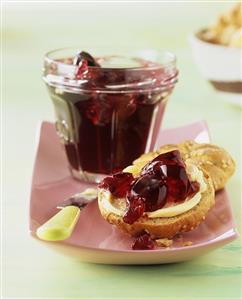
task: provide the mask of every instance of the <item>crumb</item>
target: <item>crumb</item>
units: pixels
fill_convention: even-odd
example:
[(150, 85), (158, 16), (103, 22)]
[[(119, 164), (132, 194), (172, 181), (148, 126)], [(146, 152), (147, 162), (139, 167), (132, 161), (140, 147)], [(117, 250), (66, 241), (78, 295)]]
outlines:
[(173, 244), (173, 240), (167, 238), (164, 238), (160, 239), (156, 239), (155, 241), (157, 245), (157, 246), (162, 247), (169, 247)]
[(190, 246), (194, 243), (190, 241), (185, 241), (184, 243), (183, 241), (183, 246)]

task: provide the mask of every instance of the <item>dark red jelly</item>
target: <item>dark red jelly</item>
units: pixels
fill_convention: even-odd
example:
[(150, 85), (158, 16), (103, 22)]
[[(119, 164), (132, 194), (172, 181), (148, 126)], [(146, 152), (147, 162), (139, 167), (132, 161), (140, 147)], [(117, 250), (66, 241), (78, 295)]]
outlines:
[(161, 154), (150, 162), (143, 168), (141, 172), (141, 176), (147, 175), (154, 176), (161, 180), (162, 179), (168, 189), (167, 197), (166, 200), (176, 202), (184, 201), (187, 197), (192, 195), (197, 192), (197, 188), (193, 187), (188, 177), (186, 172), (185, 165), (178, 150), (174, 150), (167, 153)]
[(152, 162), (156, 161), (160, 161), (161, 162), (165, 165), (176, 165), (185, 166), (185, 165), (181, 157), (179, 150), (174, 150), (164, 153), (161, 154), (152, 160)]
[[(185, 165), (180, 155), (179, 151), (175, 150), (167, 153), (161, 154), (146, 165), (141, 172), (141, 176), (134, 181), (131, 187), (129, 194), (127, 198), (128, 202), (132, 202), (132, 199), (138, 197), (142, 199), (145, 205), (145, 211), (148, 212), (154, 211), (162, 208), (168, 203), (176, 203), (183, 202), (186, 198), (191, 197), (199, 191), (199, 183), (190, 181), (186, 172)], [(125, 222), (133, 223), (134, 218), (128, 218), (129, 214), (129, 205), (126, 213)]]
[(88, 67), (100, 67), (100, 66), (92, 56), (88, 53), (84, 51), (83, 51), (79, 53), (74, 57), (73, 62), (74, 65), (78, 66), (76, 73), (76, 75), (75, 73), (77, 79), (85, 79), (88, 72)]
[(174, 150), (169, 152), (161, 154), (148, 163), (144, 166), (141, 172), (141, 175), (146, 174), (152, 174), (164, 176), (167, 174), (165, 173), (164, 174), (164, 170), (166, 172), (166, 168), (163, 168), (160, 166), (165, 165), (174, 165), (179, 166), (185, 168), (185, 165), (180, 155), (180, 153), (178, 150)]
[(192, 197), (198, 192), (200, 188), (200, 184), (198, 182), (194, 181), (195, 182), (190, 182), (189, 187), (187, 191), (187, 197), (191, 198)]
[(174, 165), (169, 165), (171, 166), (167, 166), (167, 184), (169, 191), (169, 200), (175, 202), (180, 202), (186, 199), (188, 194), (188, 190), (189, 190), (191, 184), (187, 175), (184, 167), (182, 167)]
[(73, 60), (73, 64), (78, 66), (82, 63), (84, 62), (89, 66), (93, 66), (100, 67), (100, 66), (96, 60), (88, 53), (84, 51), (82, 51), (76, 55)]
[(130, 197), (134, 196), (139, 196), (144, 199), (143, 200), (145, 204), (145, 211), (154, 211), (161, 208), (165, 205), (167, 196), (167, 187), (165, 183), (162, 178), (161, 176), (160, 178), (147, 174), (146, 174), (137, 179), (133, 185), (130, 193)]
[(142, 198), (138, 196), (134, 196), (130, 197), (128, 196), (126, 197), (127, 201), (127, 210), (123, 217), (123, 221), (129, 224), (131, 224), (138, 220), (143, 214), (145, 210), (145, 204), (143, 198)]
[(88, 68), (88, 62), (85, 60), (83, 60), (78, 67), (75, 73), (75, 75), (77, 79), (81, 79), (86, 72), (87, 72)]
[(137, 237), (132, 246), (132, 249), (135, 250), (150, 250), (154, 249), (155, 245), (155, 244), (151, 237), (148, 233), (145, 232), (141, 234), (141, 235)]
[(128, 191), (130, 190), (131, 184), (132, 183), (134, 179), (132, 174), (123, 172), (115, 174), (111, 177), (106, 177), (99, 185), (100, 188), (103, 188), (109, 190), (112, 194), (113, 196), (118, 197), (125, 197)]

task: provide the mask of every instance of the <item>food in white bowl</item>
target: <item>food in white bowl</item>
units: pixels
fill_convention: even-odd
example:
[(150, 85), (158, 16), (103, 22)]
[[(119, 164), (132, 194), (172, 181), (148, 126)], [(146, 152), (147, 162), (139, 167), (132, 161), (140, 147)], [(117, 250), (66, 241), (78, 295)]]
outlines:
[(232, 47), (242, 48), (242, 4), (238, 4), (228, 11), (220, 15), (214, 23), (209, 27), (199, 32), (199, 37), (203, 40), (212, 43)]
[(242, 5), (238, 4), (229, 11), (220, 16), (212, 26), (202, 29), (192, 35), (190, 39), (192, 47), (194, 58), (202, 74), (214, 87), (218, 91), (224, 94), (231, 101), (242, 105)]

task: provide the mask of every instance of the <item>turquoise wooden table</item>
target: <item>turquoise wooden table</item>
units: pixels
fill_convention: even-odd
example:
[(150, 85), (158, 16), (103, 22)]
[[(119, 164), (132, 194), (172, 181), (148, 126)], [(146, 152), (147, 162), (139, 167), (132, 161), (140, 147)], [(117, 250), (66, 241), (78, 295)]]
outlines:
[(3, 4), (3, 165), (3, 202), (2, 206), (3, 226), (3, 256), (2, 261), (3, 273), (2, 286), (3, 298), (241, 298), (241, 239), (206, 255), (186, 263), (155, 266), (112, 266), (81, 263), (51, 251), (30, 238), (28, 234), (28, 211), (30, 187), (35, 150), (35, 135), (37, 126), (41, 120), (54, 120), (53, 108), (41, 79), (42, 54), (51, 49), (78, 44), (102, 44), (119, 46), (168, 48), (177, 54), (180, 73), (180, 80), (169, 102), (163, 125), (165, 127), (175, 127), (204, 118), (208, 122), (213, 141), (227, 149), (237, 161), (237, 171), (227, 186), (237, 227), (241, 231), (241, 144), (242, 140), (241, 125), (241, 108), (222, 102), (219, 96), (201, 76), (193, 62), (187, 38), (192, 31), (210, 22), (218, 13), (231, 5), (231, 3), (173, 3), (128, 3), (36, 4)]

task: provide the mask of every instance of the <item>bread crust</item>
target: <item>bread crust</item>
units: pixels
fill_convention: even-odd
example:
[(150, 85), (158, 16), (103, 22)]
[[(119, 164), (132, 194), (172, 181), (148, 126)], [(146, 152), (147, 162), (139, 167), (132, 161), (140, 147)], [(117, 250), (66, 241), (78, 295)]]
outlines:
[(131, 225), (124, 222), (122, 217), (108, 211), (103, 204), (103, 194), (99, 191), (98, 201), (100, 210), (103, 218), (111, 224), (115, 225), (122, 230), (133, 236), (135, 236), (144, 231), (148, 232), (153, 238), (170, 238), (174, 237), (178, 233), (190, 231), (194, 229), (205, 219), (206, 215), (209, 210), (214, 204), (214, 189), (212, 181), (208, 174), (204, 173), (204, 180), (207, 186), (206, 191), (202, 195), (200, 202), (194, 207), (190, 210), (182, 214), (176, 216), (163, 218), (164, 217), (156, 218), (149, 218), (146, 216), (141, 217), (135, 222)]
[(228, 180), (233, 174), (235, 170), (236, 166), (235, 162), (228, 152), (222, 148), (218, 146), (211, 144), (199, 144), (192, 141), (188, 141), (181, 144), (180, 147), (186, 149), (186, 155), (189, 155), (189, 158), (198, 166), (203, 169), (208, 173), (212, 180), (216, 191), (224, 188)]

